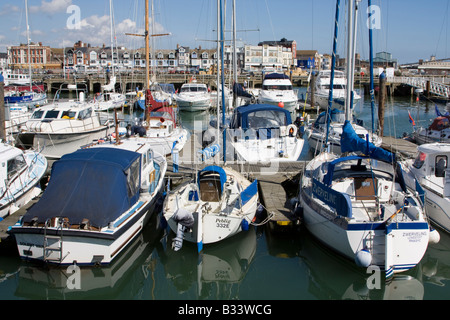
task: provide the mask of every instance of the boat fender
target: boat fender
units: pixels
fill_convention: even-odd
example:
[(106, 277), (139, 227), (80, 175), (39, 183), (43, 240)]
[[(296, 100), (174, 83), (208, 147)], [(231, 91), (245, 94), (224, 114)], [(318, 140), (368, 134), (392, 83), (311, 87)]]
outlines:
[(364, 267), (366, 268), (371, 265), (372, 260), (372, 256), (370, 252), (366, 249), (365, 249), (358, 251), (355, 256), (355, 263), (360, 267)]
[(248, 221), (244, 218), (241, 223), (241, 227), (243, 231), (248, 231), (249, 227), (249, 225)]
[(289, 136), (290, 137), (296, 137), (297, 133), (297, 126), (293, 124), (291, 124), (287, 126), (287, 132)]
[(439, 243), (440, 239), (440, 235), (438, 231), (435, 229), (431, 227), (430, 226), (429, 239), (429, 244), (435, 244)]

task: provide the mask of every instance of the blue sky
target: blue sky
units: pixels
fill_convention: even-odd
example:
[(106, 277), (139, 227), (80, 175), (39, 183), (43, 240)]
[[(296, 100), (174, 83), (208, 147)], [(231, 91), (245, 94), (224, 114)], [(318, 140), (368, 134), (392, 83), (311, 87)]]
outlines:
[[(331, 53), (336, 0), (236, 0), (238, 39), (247, 44), (256, 44), (260, 41), (281, 39), (296, 40), (298, 49), (315, 49), (322, 53)], [(449, 0), (372, 0), (372, 4), (380, 8), (380, 29), (374, 30), (374, 52), (383, 51), (390, 52), (401, 63), (414, 62), (420, 59), (429, 59), (431, 55), (441, 58), (450, 58), (450, 15)], [(71, 46), (78, 40), (94, 45), (110, 44), (109, 0), (28, 0), (31, 40), (55, 47)], [(192, 47), (215, 48), (216, 10), (216, 0), (154, 0), (155, 33), (168, 32), (172, 35), (155, 38), (157, 48), (172, 49), (178, 44)], [(118, 43), (129, 48), (137, 48), (145, 45), (140, 37), (125, 36), (125, 32), (142, 34), (144, 26), (144, 0), (113, 0), (114, 15), (114, 24)], [(7, 46), (26, 42), (25, 9), (25, 0), (0, 0), (0, 52), (5, 52)], [(368, 58), (367, 0), (363, 0), (360, 5), (358, 25), (359, 26), (357, 51), (364, 58)], [(345, 55), (345, 0), (341, 0), (338, 54)], [(76, 12), (66, 10), (72, 5), (79, 7), (80, 28), (67, 29), (73, 23)], [(231, 8), (232, 0), (228, 0), (226, 11), (226, 29), (231, 30)], [(226, 33), (226, 38), (230, 39), (232, 33)]]

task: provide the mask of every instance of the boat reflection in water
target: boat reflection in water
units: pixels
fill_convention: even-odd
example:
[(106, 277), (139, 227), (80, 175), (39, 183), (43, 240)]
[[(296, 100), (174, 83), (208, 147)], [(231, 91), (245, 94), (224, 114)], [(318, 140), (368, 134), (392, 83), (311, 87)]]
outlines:
[(155, 213), (143, 230), (127, 247), (113, 263), (108, 266), (98, 267), (79, 267), (79, 276), (69, 268), (73, 266), (63, 268), (29, 262), (22, 262), (18, 271), (19, 277), (15, 296), (28, 299), (99, 299), (131, 299), (149, 299), (151, 294), (143, 290), (142, 286), (151, 275), (154, 270), (155, 260), (155, 247), (159, 245), (164, 231), (159, 225), (159, 214)]
[(316, 298), (320, 300), (422, 300), (424, 297), (424, 286), (422, 282), (421, 268), (418, 266), (412, 271), (399, 275), (397, 274), (392, 277), (390, 281), (385, 281), (384, 273), (380, 270), (377, 280), (374, 271), (367, 270), (363, 271), (350, 261), (339, 255), (334, 252), (320, 243), (308, 233), (303, 235), (302, 248), (299, 254), (301, 260), (308, 268), (307, 272), (309, 275), (309, 286), (308, 291)]
[(181, 250), (175, 251), (170, 248), (171, 238), (176, 235), (171, 232), (166, 239), (167, 244), (164, 258), (161, 257), (164, 267), (166, 278), (171, 280), (179, 293), (189, 291), (192, 287), (196, 287), (197, 291), (197, 299), (239, 299), (239, 285), (245, 277), (255, 255), (257, 239), (256, 232), (254, 227), (250, 227), (248, 231), (239, 233), (231, 238), (227, 239), (215, 244), (211, 244), (203, 248), (203, 253), (200, 257), (197, 252), (195, 243), (185, 243)]

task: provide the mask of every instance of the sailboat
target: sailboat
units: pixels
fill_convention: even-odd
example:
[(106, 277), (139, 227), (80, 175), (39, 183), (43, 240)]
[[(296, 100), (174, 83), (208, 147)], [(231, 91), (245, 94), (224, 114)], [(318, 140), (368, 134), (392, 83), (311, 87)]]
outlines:
[(113, 12), (113, 7), (112, 0), (110, 0), (110, 14), (111, 48), (111, 60), (112, 76), (109, 80), (108, 84), (102, 86), (102, 93), (96, 96), (92, 102), (94, 103), (96, 111), (108, 111), (120, 108), (125, 104), (126, 99), (125, 95), (116, 91), (115, 87), (117, 79), (115, 74), (114, 55), (114, 45)]
[(28, 19), (28, 0), (25, 0), (26, 26), (27, 30), (26, 31), (27, 38), (28, 56), (29, 74), (27, 78), (29, 81), (29, 87), (25, 90), (7, 90), (4, 97), (5, 107), (9, 107), (12, 113), (26, 113), (32, 115), (28, 111), (34, 107), (41, 106), (47, 102), (47, 97), (46, 93), (41, 90), (33, 90), (36, 89), (40, 89), (40, 87), (33, 86), (32, 80), (31, 63), (30, 38), (30, 31)]
[[(359, 267), (375, 266), (384, 271), (387, 278), (412, 268), (420, 262), (429, 244), (433, 239), (421, 199), (417, 195), (416, 191), (408, 188), (405, 183), (402, 170), (394, 154), (378, 147), (357, 135), (348, 118), (350, 100), (346, 103), (347, 118), (344, 123), (341, 138), (341, 156), (337, 155), (324, 150), (307, 164), (300, 183), (299, 204), (303, 213), (303, 220), (306, 227), (316, 238), (345, 257), (354, 260)], [(353, 6), (355, 1), (351, 0), (348, 7), (349, 34), (348, 38), (352, 39)], [(347, 62), (351, 73), (351, 60), (355, 57), (349, 45)], [(336, 27), (337, 23), (340, 1), (336, 1)], [(332, 71), (335, 64), (335, 50), (333, 50)], [(352, 84), (349, 80), (348, 85), (351, 89)]]
[[(210, 165), (198, 171), (192, 180), (180, 186), (169, 194), (165, 200), (163, 214), (171, 229), (177, 235), (172, 244), (173, 249), (177, 251), (181, 249), (184, 240), (197, 243), (198, 252), (202, 251), (204, 245), (224, 240), (242, 231), (247, 230), (255, 216), (258, 202), (257, 180), (251, 181), (235, 170), (226, 166)], [(213, 145), (200, 152), (201, 159), (205, 161), (214, 156), (219, 154), (220, 145)], [(223, 28), (220, 27), (222, 14), (222, 1), (218, 0), (217, 6), (218, 14), (218, 31), (222, 30), (221, 40), (223, 38)], [(225, 105), (223, 102), (222, 107), (223, 119), (225, 110)], [(223, 40), (222, 43), (221, 57), (223, 62)], [(223, 69), (222, 72), (222, 89), (224, 85), (223, 80)], [(225, 99), (223, 89), (222, 91), (222, 100)]]

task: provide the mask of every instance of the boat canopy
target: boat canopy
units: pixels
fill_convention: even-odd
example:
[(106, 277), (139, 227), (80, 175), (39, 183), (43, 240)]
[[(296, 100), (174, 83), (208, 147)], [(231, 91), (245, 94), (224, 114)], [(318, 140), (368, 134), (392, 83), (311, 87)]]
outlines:
[(268, 104), (254, 104), (237, 107), (234, 110), (230, 124), (230, 128), (235, 129), (241, 128), (245, 130), (251, 128), (255, 129), (264, 128), (278, 128), (281, 126), (286, 126), (292, 123), (290, 112), (280, 107)]
[(69, 225), (81, 225), (84, 219), (88, 219), (91, 226), (99, 228), (107, 226), (110, 222), (115, 220), (137, 202), (139, 197), (140, 181), (140, 153), (121, 149), (105, 148), (91, 148), (89, 149), (81, 149), (73, 153), (65, 155), (53, 164), (50, 181), (40, 200), (27, 211), (23, 218), (23, 222), (31, 222), (36, 217), (38, 223), (44, 223), (47, 219), (55, 217), (67, 217)]
[(264, 79), (266, 80), (267, 79), (289, 79), (289, 76), (286, 75), (281, 73), (271, 73), (266, 75), (265, 75)]
[(222, 168), (218, 166), (207, 166), (198, 173), (198, 178), (199, 182), (201, 180), (201, 176), (205, 174), (205, 173), (209, 173), (213, 172), (214, 173), (218, 173), (220, 177), (220, 182), (222, 189), (227, 179), (227, 177), (226, 173), (223, 168)]
[(432, 130), (441, 131), (450, 127), (450, 116), (439, 116), (435, 118), (429, 127), (429, 130)]

